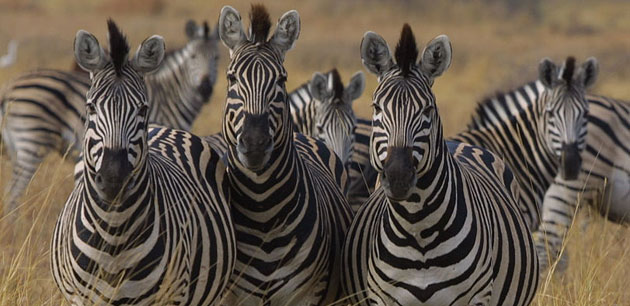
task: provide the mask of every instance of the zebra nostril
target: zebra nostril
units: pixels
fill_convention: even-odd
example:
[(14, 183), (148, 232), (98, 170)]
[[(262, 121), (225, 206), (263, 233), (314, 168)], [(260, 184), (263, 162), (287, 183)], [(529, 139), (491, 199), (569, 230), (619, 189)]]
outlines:
[(95, 179), (95, 183), (100, 185), (101, 184), (103, 183), (103, 180), (101, 175), (100, 174), (96, 174)]

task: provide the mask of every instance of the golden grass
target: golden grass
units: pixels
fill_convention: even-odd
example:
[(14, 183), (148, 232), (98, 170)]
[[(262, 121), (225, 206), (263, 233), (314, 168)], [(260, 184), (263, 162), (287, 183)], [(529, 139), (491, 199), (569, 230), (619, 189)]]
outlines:
[[(302, 19), (302, 32), (294, 50), (288, 53), (285, 64), (289, 74), (288, 88), (294, 88), (308, 79), (316, 71), (326, 71), (337, 65), (345, 82), (354, 71), (362, 69), (357, 47), (365, 30), (373, 30), (385, 37), (393, 48), (403, 22), (410, 22), (420, 45), (444, 32), (453, 42), (454, 56), (452, 66), (435, 84), (434, 88), (446, 134), (450, 135), (462, 129), (479, 99), (498, 90), (506, 90), (536, 78), (537, 63), (544, 56), (559, 61), (574, 54), (580, 61), (595, 55), (600, 61), (600, 77), (593, 92), (630, 100), (630, 38), (629, 3), (618, 1), (541, 1), (543, 14), (539, 22), (533, 22), (524, 14), (504, 18), (503, 7), (492, 1), (395, 1), (355, 0), (341, 1), (325, 0), (321, 1), (265, 1), (274, 21), (287, 9), (298, 9)], [(175, 47), (184, 43), (183, 26), (187, 18), (206, 19), (213, 25), (223, 4), (231, 4), (246, 18), (250, 3), (242, 0), (227, 2), (193, 0), (186, 3), (160, 0), (114, 1), (53, 0), (37, 2), (33, 1), (0, 0), (0, 54), (11, 38), (20, 41), (18, 60), (15, 65), (0, 71), (0, 83), (39, 66), (66, 69), (72, 65), (72, 42), (77, 29), (87, 29), (105, 43), (105, 19), (112, 15), (128, 35), (133, 49), (147, 36), (157, 33), (165, 37), (168, 46)], [(64, 302), (49, 273), (49, 244), (56, 219), (72, 187), (72, 164), (51, 156), (41, 167), (24, 198), (14, 228), (5, 220), (0, 220), (0, 305), (58, 305)], [(541, 285), (534, 305), (630, 305), (626, 279), (630, 275), (628, 229), (593, 217), (588, 228), (583, 231), (578, 220), (567, 241), (570, 263), (566, 274)], [(221, 47), (220, 77), (210, 104), (204, 108), (193, 129), (197, 134), (204, 135), (219, 131), (225, 88), (224, 72), (228, 53)], [(368, 74), (365, 94), (354, 106), (360, 116), (371, 116), (370, 97), (376, 83), (375, 77)], [(0, 190), (4, 190), (10, 171), (8, 159), (0, 155)]]

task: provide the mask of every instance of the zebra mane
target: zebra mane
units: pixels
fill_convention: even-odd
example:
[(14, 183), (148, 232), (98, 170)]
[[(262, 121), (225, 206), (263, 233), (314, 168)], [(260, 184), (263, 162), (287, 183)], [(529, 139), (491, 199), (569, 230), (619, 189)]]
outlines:
[(402, 71), (402, 75), (406, 77), (414, 66), (415, 66), (418, 55), (418, 51), (414, 35), (409, 24), (405, 23), (402, 29), (400, 39), (396, 47), (395, 54), (396, 61), (399, 67)]
[(574, 57), (570, 56), (566, 59), (566, 60), (562, 73), (562, 79), (565, 81), (567, 85), (571, 85), (572, 80), (575, 69), (575, 63), (576, 61)]
[(344, 86), (341, 80), (340, 74), (336, 68), (333, 68), (330, 73), (330, 77), (332, 78), (333, 100), (337, 99), (341, 99), (344, 91)]
[(513, 96), (514, 93), (519, 92), (524, 93), (525, 87), (536, 88), (536, 80), (514, 89), (507, 92), (500, 91), (496, 91), (494, 95), (491, 95), (483, 99), (476, 107), (467, 126), (468, 130), (476, 127), (483, 126), (488, 122), (492, 123), (494, 119), (494, 115), (490, 115), (498, 112), (503, 109), (506, 113), (510, 112), (509, 107), (507, 104), (506, 96)]
[(110, 52), (110, 56), (112, 60), (117, 75), (120, 75), (123, 66), (127, 58), (130, 48), (128, 44), (127, 40), (125, 36), (120, 30), (114, 21), (110, 18), (107, 22), (108, 28), (108, 32)]
[(255, 43), (262, 43), (266, 41), (268, 36), (271, 25), (269, 14), (263, 4), (252, 4), (250, 14), (250, 39)]

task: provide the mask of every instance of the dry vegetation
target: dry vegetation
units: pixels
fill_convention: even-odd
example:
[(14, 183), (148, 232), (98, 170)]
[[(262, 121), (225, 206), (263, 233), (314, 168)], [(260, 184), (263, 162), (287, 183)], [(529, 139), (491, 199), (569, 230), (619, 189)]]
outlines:
[[(630, 17), (630, 3), (619, 1), (569, 1), (541, 2), (539, 18), (535, 21), (524, 12), (505, 17), (506, 9), (495, 1), (397, 1), (355, 0), (341, 1), (326, 0), (322, 1), (268, 1), (268, 6), (274, 19), (288, 9), (298, 9), (302, 18), (302, 32), (294, 50), (287, 55), (286, 64), (289, 75), (288, 89), (298, 86), (315, 72), (338, 66), (345, 80), (353, 72), (362, 68), (357, 49), (365, 30), (377, 31), (393, 45), (403, 22), (410, 22), (420, 43), (442, 33), (448, 34), (453, 42), (454, 57), (451, 69), (435, 83), (434, 88), (447, 134), (455, 133), (463, 127), (478, 99), (497, 90), (505, 90), (535, 78), (538, 60), (546, 56), (558, 61), (571, 54), (581, 60), (594, 55), (600, 60), (601, 73), (594, 92), (620, 98), (630, 99)], [(168, 46), (176, 47), (184, 43), (183, 24), (189, 18), (216, 21), (221, 6), (228, 3), (242, 12), (248, 11), (249, 1), (193, 1), (187, 3), (161, 0), (111, 1), (56, 0), (42, 1), (0, 0), (0, 54), (10, 39), (20, 40), (17, 65), (0, 71), (0, 83), (39, 66), (66, 69), (72, 65), (72, 39), (79, 28), (93, 32), (104, 42), (106, 17), (113, 16), (127, 33), (134, 48), (147, 36), (157, 32), (164, 36)], [(72, 165), (59, 157), (51, 157), (41, 168), (24, 198), (14, 228), (5, 220), (0, 220), (0, 305), (59, 305), (63, 299), (52, 281), (49, 269), (49, 242), (56, 219), (72, 187)], [(579, 219), (569, 236), (570, 268), (563, 277), (557, 276), (542, 283), (535, 305), (630, 305), (626, 279), (630, 272), (628, 253), (630, 249), (630, 230), (593, 216), (585, 230), (581, 228)], [(219, 131), (225, 88), (224, 78), (220, 77), (210, 104), (205, 108), (194, 126), (194, 132), (204, 135)], [(377, 80), (370, 74), (365, 94), (354, 106), (360, 116), (370, 116), (369, 99)], [(0, 191), (10, 175), (8, 158), (0, 155)], [(227, 53), (223, 47), (220, 74), (224, 73)]]

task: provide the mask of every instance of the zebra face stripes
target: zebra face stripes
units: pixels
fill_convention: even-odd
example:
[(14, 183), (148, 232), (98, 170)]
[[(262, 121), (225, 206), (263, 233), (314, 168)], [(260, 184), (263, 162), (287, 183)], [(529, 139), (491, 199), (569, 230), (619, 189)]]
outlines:
[[(226, 140), (236, 151), (239, 162), (251, 171), (261, 171), (270, 159), (273, 151), (281, 148), (292, 136), (289, 119), (289, 109), (287, 109), (285, 84), (287, 73), (283, 66), (284, 54), (291, 49), (299, 34), (299, 18), (296, 11), (291, 11), (282, 16), (275, 33), (270, 40), (259, 31), (254, 31), (250, 40), (244, 33), (238, 12), (230, 7), (225, 7), (222, 11), (220, 22), (220, 35), (223, 42), (230, 50), (231, 60), (227, 70), (228, 92), (223, 125), (223, 133)], [(265, 34), (270, 25), (266, 25)]]
[[(112, 54), (126, 53), (123, 58), (108, 58), (93, 35), (81, 30), (77, 35), (75, 43), (77, 47), (75, 52), (78, 65), (91, 72), (92, 85), (87, 94), (87, 105), (86, 131), (84, 135), (85, 164), (88, 171), (86, 175), (103, 200), (111, 202), (127, 188), (133, 187), (134, 183), (127, 180), (131, 174), (140, 171), (139, 167), (144, 164), (148, 150), (145, 146), (147, 142), (147, 112), (148, 106), (145, 85), (141, 73), (149, 72), (157, 68), (162, 61), (165, 47), (162, 37), (156, 36), (151, 37), (141, 44), (132, 63), (127, 61), (128, 46), (112, 46), (112, 48), (120, 48), (124, 51), (112, 50)], [(117, 33), (113, 29), (109, 32)], [(110, 23), (110, 29), (114, 23)]]
[(187, 54), (183, 56), (186, 59), (182, 69), (187, 71), (186, 75), (190, 82), (202, 96), (202, 102), (207, 103), (216, 81), (217, 71), (217, 64), (219, 55), (218, 46), (218, 29), (217, 27), (211, 32), (208, 24), (205, 20), (202, 25), (198, 26), (194, 21), (190, 20), (186, 25), (186, 31), (189, 41), (184, 49)]
[[(417, 178), (430, 170), (442, 146), (442, 131), (439, 117), (436, 112), (435, 99), (431, 89), (434, 78), (442, 74), (450, 64), (451, 48), (447, 36), (439, 36), (427, 45), (422, 62), (416, 67), (416, 63), (400, 62), (395, 65), (391, 59), (384, 59), (377, 57), (389, 51), (386, 43), (379, 35), (369, 32), (365, 36), (361, 47), (364, 63), (368, 69), (379, 76), (379, 84), (375, 90), (373, 97), (374, 110), (370, 154), (371, 162), (375, 169), (381, 173), (381, 180), (386, 196), (396, 200), (405, 200), (411, 195)], [(401, 39), (398, 51), (405, 48), (404, 43), (413, 43)], [(423, 60), (430, 55), (434, 57)], [(408, 34), (400, 37), (410, 37)]]
[(352, 108), (352, 102), (362, 95), (365, 85), (365, 78), (363, 72), (359, 71), (352, 76), (348, 86), (344, 88), (337, 70), (334, 69), (326, 76), (320, 73), (315, 73), (309, 84), (309, 89), (313, 97), (312, 104), (314, 115), (311, 131), (307, 131), (307, 134), (321, 140), (332, 148), (335, 153), (340, 157), (344, 165), (348, 165), (351, 161), (355, 138), (356, 117)]
[(541, 99), (546, 103), (541, 103), (543, 119), (538, 122), (544, 125), (541, 129), (544, 133), (548, 148), (560, 163), (560, 173), (564, 178), (569, 180), (576, 179), (581, 167), (580, 153), (585, 149), (587, 125), (588, 104), (585, 98), (585, 90), (595, 82), (598, 70), (597, 61), (593, 58), (589, 58), (575, 74), (575, 59), (570, 56), (560, 70), (548, 59), (543, 59), (540, 64), (539, 71), (539, 78), (546, 89), (541, 95)]

